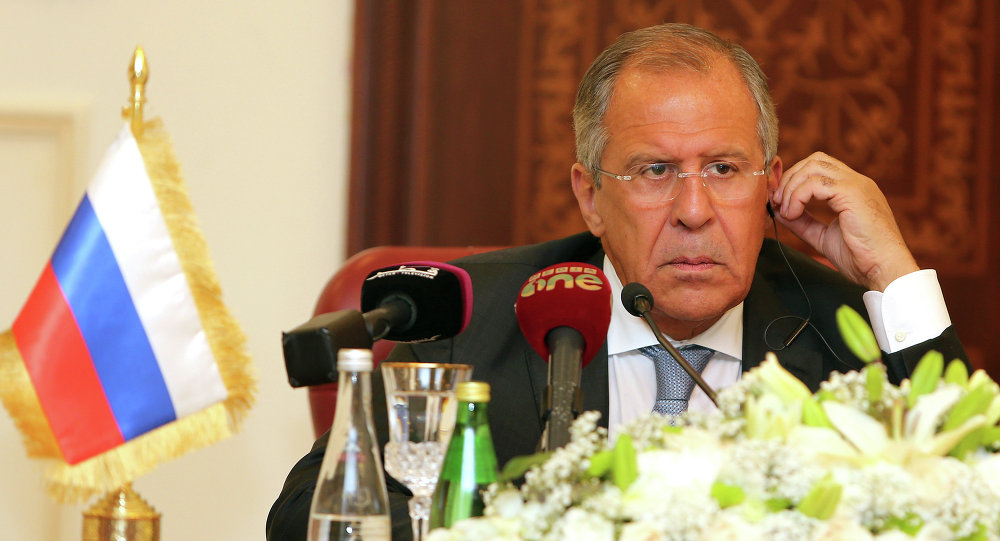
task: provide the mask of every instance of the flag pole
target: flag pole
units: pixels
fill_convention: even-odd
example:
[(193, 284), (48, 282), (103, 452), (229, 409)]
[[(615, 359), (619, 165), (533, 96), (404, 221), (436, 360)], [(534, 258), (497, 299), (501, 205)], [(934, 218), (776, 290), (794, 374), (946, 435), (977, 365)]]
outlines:
[(134, 51), (128, 71), (128, 75), (131, 85), (131, 94), (128, 105), (123, 107), (122, 115), (126, 120), (130, 120), (130, 124), (133, 135), (137, 140), (141, 139), (143, 128), (143, 108), (146, 100), (145, 95), (145, 88), (149, 73), (149, 68), (142, 45), (138, 45)]
[[(83, 513), (83, 524), (82, 541), (160, 541), (160, 514), (132, 489), (131, 482), (115, 490), (110, 491)], [(149, 68), (143, 48), (139, 45), (135, 48), (127, 73), (132, 87), (128, 105), (122, 107), (122, 117), (129, 121), (132, 133), (137, 140), (141, 138), (143, 130), (143, 109), (145, 102), (145, 87), (149, 74)]]

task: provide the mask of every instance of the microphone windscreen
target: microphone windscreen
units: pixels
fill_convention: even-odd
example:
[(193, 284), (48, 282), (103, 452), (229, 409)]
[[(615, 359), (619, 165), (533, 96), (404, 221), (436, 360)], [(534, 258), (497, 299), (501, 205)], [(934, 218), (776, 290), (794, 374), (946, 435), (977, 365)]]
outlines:
[(361, 291), (361, 307), (364, 313), (378, 308), (382, 302), (395, 296), (404, 296), (411, 300), (415, 311), (412, 325), (401, 329), (391, 329), (383, 338), (389, 340), (403, 342), (420, 342), (452, 337), (465, 329), (471, 317), (472, 307), (472, 286), (470, 277), (465, 270), (446, 263), (418, 261), (377, 269), (369, 274), (363, 283)]
[(637, 282), (631, 282), (623, 287), (621, 295), (621, 300), (626, 310), (632, 315), (638, 317), (642, 317), (642, 313), (636, 305), (636, 301), (640, 298), (644, 298), (648, 301), (650, 311), (654, 303), (652, 294), (647, 287)]
[(605, 274), (595, 266), (584, 263), (560, 263), (546, 268), (528, 278), (522, 288), (515, 305), (518, 323), (527, 340), (543, 359), (548, 360), (550, 352), (546, 343), (546, 336), (552, 329), (563, 326), (574, 329), (582, 335), (585, 343), (582, 361), (583, 367), (594, 358), (606, 338), (611, 316), (611, 290)]

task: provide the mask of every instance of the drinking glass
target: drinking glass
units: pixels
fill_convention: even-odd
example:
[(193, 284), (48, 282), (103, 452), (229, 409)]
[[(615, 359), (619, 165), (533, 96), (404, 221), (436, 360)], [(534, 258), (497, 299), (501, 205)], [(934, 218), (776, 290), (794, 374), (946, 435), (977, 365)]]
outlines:
[(431, 500), (441, 469), (443, 460), (455, 423), (457, 408), (456, 389), (458, 382), (470, 380), (472, 365), (458, 364), (384, 362), (380, 364), (385, 386), (390, 436), (384, 452), (385, 470), (413, 492), (409, 505), (414, 541), (421, 541), (426, 537)]

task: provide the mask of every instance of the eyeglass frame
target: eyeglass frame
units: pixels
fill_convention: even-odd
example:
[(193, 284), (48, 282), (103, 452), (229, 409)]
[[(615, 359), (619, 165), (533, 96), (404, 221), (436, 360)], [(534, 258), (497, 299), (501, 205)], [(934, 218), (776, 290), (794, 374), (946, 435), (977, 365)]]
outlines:
[[(707, 169), (714, 164), (720, 163), (717, 160), (707, 164), (698, 172), (678, 172), (675, 179), (684, 179), (690, 177), (702, 177), (702, 187), (709, 188), (703, 181), (712, 174), (706, 172)], [(618, 175), (605, 170), (599, 167), (594, 167), (595, 171), (615, 179), (627, 182), (631, 181), (638, 175)], [(641, 167), (659, 164), (675, 166), (679, 168), (680, 166), (671, 162), (650, 162), (635, 165), (628, 169), (632, 170)], [(753, 177), (767, 175), (769, 165), (765, 164), (762, 169), (750, 172)], [(677, 197), (680, 191), (672, 197), (662, 200), (665, 201), (671, 201)], [(742, 160), (737, 162), (722, 162), (725, 163), (745, 163), (749, 164), (751, 162)]]

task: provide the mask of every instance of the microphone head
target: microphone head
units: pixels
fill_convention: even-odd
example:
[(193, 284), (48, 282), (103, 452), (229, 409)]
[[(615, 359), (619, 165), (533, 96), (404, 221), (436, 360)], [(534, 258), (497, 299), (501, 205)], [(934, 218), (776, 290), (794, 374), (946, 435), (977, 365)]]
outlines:
[(418, 261), (377, 269), (369, 274), (363, 283), (361, 291), (361, 308), (364, 313), (378, 308), (385, 300), (405, 298), (415, 312), (411, 317), (412, 324), (390, 329), (383, 339), (402, 342), (421, 342), (451, 337), (464, 330), (470, 321), (472, 310), (472, 288), (471, 279), (466, 271), (453, 265), (437, 262)]
[(631, 282), (623, 287), (621, 295), (621, 300), (626, 310), (632, 315), (636, 317), (642, 317), (642, 311), (635, 305), (639, 299), (644, 298), (649, 304), (648, 310), (652, 310), (654, 303), (652, 294), (647, 287), (637, 282)]
[(599, 268), (585, 263), (568, 262), (550, 266), (528, 278), (522, 288), (515, 305), (515, 310), (520, 328), (529, 343), (542, 358), (548, 361), (550, 352), (546, 343), (546, 336), (552, 329), (563, 326), (574, 329), (582, 335), (585, 344), (582, 359), (583, 367), (592, 360), (606, 339), (611, 315), (611, 293), (607, 278)]

